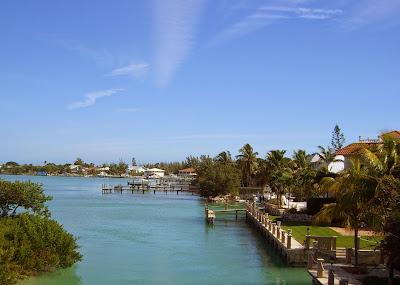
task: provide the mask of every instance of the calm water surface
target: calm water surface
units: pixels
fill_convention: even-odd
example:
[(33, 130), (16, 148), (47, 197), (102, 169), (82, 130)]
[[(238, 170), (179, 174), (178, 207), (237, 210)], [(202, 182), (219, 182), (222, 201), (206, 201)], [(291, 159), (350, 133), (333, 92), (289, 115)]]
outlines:
[(84, 257), (83, 261), (71, 268), (24, 281), (20, 285), (85, 285), (166, 284), (310, 284), (311, 282), (304, 268), (295, 268), (285, 267), (278, 256), (262, 240), (256, 231), (246, 224), (243, 217), (237, 221), (232, 217), (218, 217), (214, 227), (208, 226), (205, 222), (202, 202), (198, 197), (190, 195), (162, 194), (112, 194), (101, 196), (101, 183), (125, 184), (126, 180), (116, 179), (57, 177), (1, 176), (1, 178), (11, 180), (29, 180), (42, 183), (47, 194), (52, 195), (53, 199), (49, 204), (53, 217), (65, 226), (67, 230), (79, 237), (80, 250)]

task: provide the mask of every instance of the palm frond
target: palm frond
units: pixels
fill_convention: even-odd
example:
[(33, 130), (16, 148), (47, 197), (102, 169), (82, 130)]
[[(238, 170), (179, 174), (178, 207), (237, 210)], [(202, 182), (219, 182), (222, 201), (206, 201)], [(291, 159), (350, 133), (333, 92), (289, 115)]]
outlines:
[(365, 148), (361, 148), (357, 153), (360, 157), (363, 162), (367, 164), (371, 167), (380, 172), (382, 172), (384, 167), (381, 161), (377, 155), (371, 151)]
[(328, 204), (325, 204), (321, 210), (314, 216), (313, 220), (313, 224), (319, 225), (324, 224), (331, 224), (333, 220), (337, 215), (338, 212), (337, 205), (336, 203), (332, 203)]

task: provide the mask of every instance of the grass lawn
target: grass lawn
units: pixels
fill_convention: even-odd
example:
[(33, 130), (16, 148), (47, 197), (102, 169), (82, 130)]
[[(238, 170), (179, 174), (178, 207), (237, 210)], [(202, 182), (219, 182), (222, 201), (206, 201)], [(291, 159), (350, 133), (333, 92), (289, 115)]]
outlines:
[(281, 216), (277, 216), (269, 215), (268, 218), (272, 221), (274, 222), (281, 219)]
[[(225, 209), (226, 204), (224, 203), (211, 203), (207, 205), (210, 210), (221, 210)], [(228, 209), (245, 209), (245, 204), (243, 203), (229, 203), (228, 205)]]
[[(307, 232), (307, 228), (309, 227), (311, 235), (326, 236), (337, 236), (336, 242), (338, 247), (354, 247), (354, 236), (344, 236), (340, 234), (328, 227), (311, 226), (303, 226), (300, 225), (296, 226), (283, 226), (284, 230), (292, 229), (292, 235), (298, 242), (303, 243), (305, 239), (305, 236)], [(376, 242), (379, 242), (381, 237), (377, 236), (369, 237), (371, 236), (362, 236), (360, 240), (360, 249), (372, 249), (376, 246)]]

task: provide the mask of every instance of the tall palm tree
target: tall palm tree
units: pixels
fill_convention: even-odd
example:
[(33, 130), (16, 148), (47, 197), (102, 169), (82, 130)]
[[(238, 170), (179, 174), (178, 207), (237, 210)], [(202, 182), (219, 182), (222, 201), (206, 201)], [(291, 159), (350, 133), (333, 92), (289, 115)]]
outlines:
[(217, 162), (225, 165), (231, 163), (232, 163), (232, 157), (230, 152), (228, 151), (224, 151), (220, 153), (213, 159)]
[(321, 184), (328, 185), (331, 191), (334, 191), (336, 195), (336, 203), (326, 204), (316, 216), (314, 222), (317, 223), (330, 223), (335, 219), (342, 219), (345, 226), (352, 228), (354, 231), (355, 263), (358, 266), (358, 252), (359, 248), (358, 239), (358, 232), (363, 223), (370, 221), (370, 210), (373, 205), (375, 195), (378, 182), (375, 177), (369, 175), (359, 159), (353, 157), (350, 161), (351, 168), (350, 166), (341, 176), (334, 178), (330, 177), (326, 177), (321, 180)]
[(258, 169), (258, 163), (257, 158), (258, 152), (254, 152), (252, 146), (249, 144), (245, 144), (239, 151), (239, 155), (236, 156), (237, 160), (242, 172), (243, 184), (246, 186), (251, 186), (252, 184), (252, 178), (256, 173)]
[(299, 187), (302, 192), (303, 196), (310, 197), (310, 191), (308, 191), (312, 186), (316, 177), (316, 173), (311, 164), (311, 157), (307, 154), (305, 150), (299, 150), (294, 152), (291, 166), (293, 170), (293, 175), (294, 181), (297, 187)]
[(267, 180), (269, 185), (273, 191), (277, 195), (278, 203), (278, 207), (281, 208), (281, 199), (283, 194), (288, 191), (290, 187), (293, 182), (293, 175), (291, 167), (291, 159), (284, 156), (286, 152), (285, 150), (273, 150), (268, 153), (266, 159), (266, 170)]

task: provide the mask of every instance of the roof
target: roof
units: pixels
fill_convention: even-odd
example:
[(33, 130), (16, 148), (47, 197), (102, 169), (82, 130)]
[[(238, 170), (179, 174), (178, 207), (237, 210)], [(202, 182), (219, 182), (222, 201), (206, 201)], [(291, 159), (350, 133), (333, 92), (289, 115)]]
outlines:
[(342, 155), (344, 156), (353, 154), (363, 148), (367, 148), (368, 149), (377, 145), (382, 144), (382, 139), (385, 138), (400, 139), (400, 131), (398, 130), (392, 130), (394, 131), (387, 132), (380, 135), (380, 140), (366, 140), (354, 143), (352, 143), (336, 151), (335, 155)]
[(312, 154), (312, 157), (310, 162), (313, 163), (317, 163), (321, 161), (321, 154), (317, 153), (313, 153), (315, 154)]
[(344, 156), (353, 154), (363, 148), (370, 148), (379, 144), (378, 142), (358, 142), (356, 143), (352, 143), (336, 151), (335, 155), (342, 155)]
[(400, 139), (400, 131), (398, 130), (392, 130), (394, 131), (387, 132), (382, 134), (380, 137), (389, 137), (393, 139)]
[(149, 169), (144, 170), (147, 172), (164, 172), (166, 171), (161, 169), (155, 168), (151, 168)]
[(129, 166), (128, 168), (129, 170), (133, 170), (142, 172), (146, 170), (147, 169), (143, 166)]
[(194, 173), (196, 170), (194, 168), (190, 167), (191, 168), (186, 168), (178, 171), (181, 173)]

